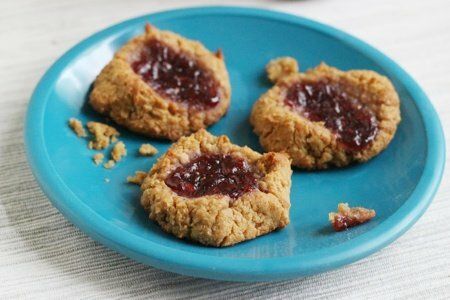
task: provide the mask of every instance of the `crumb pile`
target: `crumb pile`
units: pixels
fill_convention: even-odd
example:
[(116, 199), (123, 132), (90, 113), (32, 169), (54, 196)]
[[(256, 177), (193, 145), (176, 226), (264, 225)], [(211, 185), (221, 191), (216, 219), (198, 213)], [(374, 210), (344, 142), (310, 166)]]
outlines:
[[(107, 162), (103, 164), (104, 168), (108, 169), (112, 168), (121, 160), (127, 155), (127, 152), (125, 144), (117, 139), (120, 134), (115, 128), (106, 124), (98, 122), (91, 122), (93, 121), (87, 123), (88, 130), (92, 137), (88, 144), (88, 149), (102, 150), (106, 149), (112, 144), (114, 144), (111, 154), (111, 158)], [(74, 117), (69, 120), (69, 125), (77, 136), (83, 138), (88, 136), (82, 122)], [(98, 152), (93, 155), (92, 159), (95, 165), (99, 165), (103, 163), (105, 157), (104, 153)]]
[[(115, 128), (109, 125), (98, 122), (88, 122), (87, 125), (88, 130), (92, 137), (88, 144), (88, 149), (103, 150), (113, 145), (110, 157), (105, 163), (105, 154), (101, 152), (98, 152), (93, 155), (92, 159), (95, 165), (103, 164), (104, 169), (109, 169), (114, 168), (116, 164), (124, 158), (127, 154), (127, 149), (125, 143), (116, 138), (121, 135)], [(78, 137), (88, 137), (87, 133), (81, 121), (75, 118), (70, 118), (69, 123), (70, 127)], [(139, 155), (144, 156), (152, 156), (158, 153), (158, 151), (155, 147), (148, 143), (143, 143), (139, 149)], [(127, 177), (127, 182), (139, 185), (141, 185), (147, 174), (145, 171), (136, 171), (134, 175)], [(105, 182), (109, 182), (108, 178)]]
[(119, 133), (116, 129), (111, 126), (102, 123), (96, 122), (88, 122), (87, 125), (89, 132), (93, 134), (93, 139), (89, 142), (88, 146), (90, 149), (101, 150), (107, 148), (113, 140), (112, 139), (118, 137)]

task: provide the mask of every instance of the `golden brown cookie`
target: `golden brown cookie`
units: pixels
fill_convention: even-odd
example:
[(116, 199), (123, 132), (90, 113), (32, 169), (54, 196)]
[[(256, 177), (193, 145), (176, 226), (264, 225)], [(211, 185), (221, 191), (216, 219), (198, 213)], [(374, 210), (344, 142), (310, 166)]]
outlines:
[(247, 147), (242, 147), (232, 144), (226, 136), (215, 137), (203, 129), (190, 136), (182, 138), (165, 153), (152, 168), (141, 186), (142, 191), (141, 204), (149, 213), (150, 219), (154, 220), (166, 231), (180, 238), (186, 238), (211, 246), (228, 246), (266, 234), (276, 229), (285, 227), (289, 222), (291, 171), (289, 158), (286, 154), (274, 153), (259, 154)]
[(284, 151), (290, 155), (293, 165), (305, 169), (323, 169), (332, 166), (342, 167), (354, 162), (364, 162), (377, 155), (388, 146), (396, 131), (400, 118), (399, 98), (389, 79), (375, 72), (366, 70), (352, 70), (344, 72), (323, 63), (318, 66), (303, 73), (291, 73), (281, 78), (277, 77), (275, 86), (261, 96), (254, 106), (251, 115), (250, 121), (265, 151)]
[(177, 34), (167, 31), (161, 31), (153, 26), (147, 25), (144, 34), (136, 37), (123, 46), (115, 55), (111, 62), (103, 69), (95, 81), (93, 90), (90, 95), (90, 103), (95, 110), (110, 117), (116, 122), (136, 132), (149, 136), (174, 140), (217, 122), (226, 112), (229, 106), (231, 92), (229, 80), (222, 52), (212, 53), (199, 42), (187, 39)]

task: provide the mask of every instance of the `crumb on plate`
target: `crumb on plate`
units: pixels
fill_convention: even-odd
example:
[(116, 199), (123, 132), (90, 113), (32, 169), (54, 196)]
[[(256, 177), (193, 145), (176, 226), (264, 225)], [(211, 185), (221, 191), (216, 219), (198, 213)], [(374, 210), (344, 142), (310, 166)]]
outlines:
[(113, 160), (109, 160), (109, 161), (103, 164), (104, 168), (109, 169), (113, 168), (115, 165), (115, 161)]
[(87, 125), (88, 129), (93, 135), (93, 140), (89, 142), (89, 148), (99, 150), (104, 149), (108, 147), (112, 139), (118, 136), (119, 132), (115, 128), (105, 124), (98, 122), (88, 122)]
[(274, 83), (282, 78), (287, 76), (291, 74), (298, 73), (299, 69), (297, 61), (291, 57), (280, 57), (270, 61), (267, 65), (266, 68), (267, 75), (270, 81)]
[(158, 153), (158, 151), (155, 147), (150, 144), (146, 143), (148, 144), (142, 144), (139, 149), (139, 153), (144, 156), (152, 156)]
[(100, 153), (96, 153), (93, 157), (93, 160), (96, 165), (98, 165), (102, 163), (104, 158), (104, 154)]
[(86, 137), (87, 135), (85, 130), (81, 121), (75, 118), (70, 118), (69, 121), (69, 125), (74, 132), (75, 132), (78, 137)]
[(376, 214), (375, 210), (369, 209), (362, 207), (356, 207), (350, 208), (348, 203), (339, 203), (337, 212), (333, 212), (329, 213), (329, 220), (336, 231), (340, 231), (347, 230), (348, 228), (356, 226), (362, 224), (371, 220)]
[(125, 145), (122, 141), (120, 141), (116, 143), (113, 148), (111, 154), (112, 159), (116, 162), (119, 162), (122, 158), (123, 157), (127, 155), (127, 151)]
[(141, 185), (145, 178), (146, 178), (147, 174), (146, 172), (142, 171), (137, 171), (136, 170), (135, 175), (127, 177), (127, 182), (139, 185)]

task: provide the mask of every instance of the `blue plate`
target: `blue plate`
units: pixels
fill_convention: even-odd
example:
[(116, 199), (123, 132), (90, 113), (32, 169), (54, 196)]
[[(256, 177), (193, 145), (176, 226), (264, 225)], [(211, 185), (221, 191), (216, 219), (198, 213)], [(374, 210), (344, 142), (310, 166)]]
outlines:
[[(318, 273), (348, 264), (371, 254), (392, 242), (407, 230), (424, 212), (431, 201), (439, 184), (445, 162), (443, 133), (437, 115), (425, 94), (409, 75), (391, 60), (367, 44), (336, 29), (299, 17), (265, 10), (229, 7), (208, 7), (170, 11), (149, 15), (126, 21), (102, 31), (86, 39), (64, 54), (46, 73), (35, 90), (30, 102), (26, 122), (25, 139), (29, 162), (40, 185), (54, 205), (70, 220), (94, 239), (123, 254), (151, 266), (187, 275), (223, 280), (246, 281), (281, 280)], [(209, 130), (214, 134), (227, 134), (234, 143), (262, 150), (248, 122), (249, 113), (253, 103), (270, 85), (264, 74), (265, 64), (274, 57), (289, 55), (297, 58), (302, 70), (315, 66), (322, 61), (342, 69), (371, 69), (388, 76), (393, 82), (401, 98), (402, 121), (394, 139), (386, 151), (367, 163), (346, 168), (319, 172), (294, 171), (291, 195), (291, 223), (287, 228), (229, 248), (216, 249), (180, 240), (162, 232), (159, 227), (151, 222), (139, 204), (139, 188), (126, 183), (126, 177), (136, 170), (149, 169), (157, 158), (140, 158), (136, 153), (140, 144), (149, 140), (120, 128), (130, 154), (111, 171), (94, 165), (91, 159), (94, 152), (86, 148), (87, 141), (76, 137), (66, 124), (70, 117), (77, 117), (84, 121), (104, 119), (91, 110), (86, 101), (93, 80), (117, 49), (132, 37), (141, 33), (146, 22), (203, 42), (210, 49), (223, 49), (230, 75), (233, 94), (229, 113)], [(340, 233), (332, 232), (326, 215), (341, 201), (372, 208), (377, 212), (376, 218), (365, 225)], [(170, 146), (169, 142), (150, 140), (162, 153)]]

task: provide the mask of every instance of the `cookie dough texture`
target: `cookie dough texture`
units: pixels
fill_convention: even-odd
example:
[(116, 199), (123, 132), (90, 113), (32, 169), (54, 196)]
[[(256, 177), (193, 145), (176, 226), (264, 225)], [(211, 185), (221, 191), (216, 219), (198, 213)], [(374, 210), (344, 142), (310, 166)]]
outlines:
[[(251, 114), (250, 121), (254, 128), (254, 132), (259, 136), (260, 143), (266, 151), (283, 151), (289, 154), (293, 165), (305, 169), (323, 169), (333, 166), (342, 167), (354, 162), (364, 162), (375, 156), (385, 149), (394, 136), (400, 119), (400, 103), (398, 95), (389, 79), (375, 72), (366, 70), (353, 70), (344, 72), (323, 63), (318, 66), (303, 73), (295, 73), (279, 79), (274, 87), (261, 96), (254, 106)], [(378, 123), (378, 133), (370, 145), (362, 150), (355, 152), (347, 151), (339, 142), (334, 133), (324, 126), (324, 122), (313, 122), (302, 116), (284, 104), (286, 89), (290, 84), (304, 80), (315, 81), (325, 80), (341, 83), (346, 89), (346, 93), (358, 99), (371, 110), (375, 113)]]
[[(167, 31), (161, 31), (147, 24), (145, 33), (133, 39), (123, 46), (115, 55), (111, 62), (104, 68), (96, 79), (90, 97), (90, 103), (95, 110), (110, 117), (119, 124), (124, 126), (133, 131), (152, 137), (174, 140), (217, 122), (227, 111), (230, 101), (231, 91), (228, 74), (226, 69), (222, 52), (212, 53), (199, 42), (187, 39), (177, 34)], [(178, 52), (182, 52), (192, 57), (203, 67), (210, 71), (220, 85), (221, 100), (214, 108), (203, 110), (194, 109), (183, 103), (165, 99), (142, 80), (140, 76), (134, 72), (130, 65), (148, 41), (155, 39), (162, 42)]]
[[(240, 147), (231, 143), (226, 136), (215, 137), (204, 130), (200, 131), (190, 136), (182, 138), (165, 153), (152, 168), (141, 187), (142, 191), (141, 203), (148, 212), (150, 219), (154, 220), (166, 231), (180, 238), (185, 238), (197, 241), (203, 244), (217, 247), (228, 246), (266, 234), (278, 228), (282, 228), (289, 224), (289, 214), (290, 202), (289, 197), (292, 173), (287, 155), (278, 153), (267, 153), (262, 155), (246, 147)], [(196, 198), (188, 198), (180, 196), (173, 191), (164, 182), (165, 178), (178, 166), (188, 163), (191, 159), (205, 153), (229, 154), (246, 159), (262, 176), (258, 183), (258, 187), (235, 200), (223, 195), (209, 195)]]

